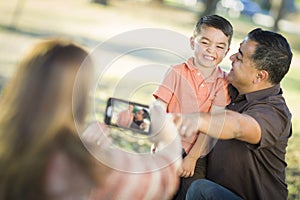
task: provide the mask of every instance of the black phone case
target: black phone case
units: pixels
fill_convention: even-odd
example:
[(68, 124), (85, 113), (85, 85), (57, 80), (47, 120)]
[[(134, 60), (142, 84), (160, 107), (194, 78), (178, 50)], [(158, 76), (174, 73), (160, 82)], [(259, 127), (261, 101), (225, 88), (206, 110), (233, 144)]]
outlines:
[(146, 132), (141, 130), (125, 127), (121, 127), (115, 124), (113, 124), (111, 123), (113, 110), (113, 106), (115, 101), (118, 102), (122, 102), (126, 104), (131, 105), (143, 107), (149, 109), (149, 106), (144, 104), (133, 102), (122, 99), (111, 97), (107, 100), (107, 102), (105, 112), (105, 116), (104, 120), (105, 124), (121, 129), (128, 130), (135, 132), (140, 133), (144, 135), (149, 135), (150, 133), (150, 129), (152, 128), (149, 128), (149, 131)]

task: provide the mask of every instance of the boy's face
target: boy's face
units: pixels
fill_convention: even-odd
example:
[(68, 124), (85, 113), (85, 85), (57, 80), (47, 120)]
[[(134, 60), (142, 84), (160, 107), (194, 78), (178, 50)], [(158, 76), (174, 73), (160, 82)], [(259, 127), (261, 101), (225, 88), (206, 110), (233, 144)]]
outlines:
[(195, 37), (191, 37), (190, 40), (190, 44), (193, 51), (194, 49), (194, 55), (195, 59), (194, 60), (196, 67), (213, 68), (217, 66), (222, 60), (226, 55), (229, 50), (229, 37), (227, 37), (221, 30), (211, 27), (205, 26), (201, 28), (201, 33)]

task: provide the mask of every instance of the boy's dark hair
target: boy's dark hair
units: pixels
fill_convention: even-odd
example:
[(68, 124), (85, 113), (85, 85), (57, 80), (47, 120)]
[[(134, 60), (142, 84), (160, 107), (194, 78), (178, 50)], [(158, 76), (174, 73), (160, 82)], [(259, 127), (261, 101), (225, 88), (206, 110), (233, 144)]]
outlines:
[(201, 33), (201, 28), (205, 26), (210, 27), (212, 27), (220, 30), (229, 38), (228, 41), (230, 46), (233, 34), (233, 28), (230, 22), (224, 18), (218, 15), (207, 15), (209, 16), (204, 16), (200, 18), (198, 22), (196, 24), (194, 31), (194, 37), (195, 37)]
[(257, 43), (255, 51), (250, 57), (254, 62), (256, 64), (256, 68), (260, 70), (266, 70), (269, 74), (269, 81), (273, 84), (278, 84), (282, 79), (288, 71), (291, 63), (292, 57), (292, 53), (288, 42), (285, 37), (277, 33), (269, 31), (265, 31), (259, 28), (257, 28), (248, 33), (248, 39)]

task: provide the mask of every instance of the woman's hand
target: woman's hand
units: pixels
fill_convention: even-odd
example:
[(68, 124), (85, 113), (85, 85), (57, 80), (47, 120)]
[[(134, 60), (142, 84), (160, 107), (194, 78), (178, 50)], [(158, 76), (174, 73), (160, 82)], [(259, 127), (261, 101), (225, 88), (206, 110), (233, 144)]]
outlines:
[(85, 143), (90, 144), (94, 144), (101, 145), (101, 143), (103, 143), (105, 139), (110, 141), (109, 136), (108, 138), (109, 132), (109, 127), (105, 124), (99, 122), (95, 122), (88, 126), (88, 128), (82, 133), (81, 138)]
[(150, 139), (155, 145), (158, 149), (160, 149), (174, 141), (178, 135), (178, 131), (173, 121), (172, 115), (171, 114), (167, 114), (165, 110), (165, 107), (158, 102), (154, 103), (155, 104), (150, 105), (151, 127), (151, 134)]

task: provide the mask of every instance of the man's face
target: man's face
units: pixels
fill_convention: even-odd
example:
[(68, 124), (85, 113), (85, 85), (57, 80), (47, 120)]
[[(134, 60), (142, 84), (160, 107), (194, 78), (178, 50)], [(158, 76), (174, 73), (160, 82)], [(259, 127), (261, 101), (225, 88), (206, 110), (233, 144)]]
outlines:
[(240, 45), (239, 51), (231, 56), (230, 59), (232, 62), (232, 67), (228, 75), (228, 81), (238, 89), (240, 93), (244, 93), (244, 91), (249, 91), (249, 87), (251, 88), (253, 85), (253, 83), (256, 78), (258, 71), (255, 67), (255, 63), (252, 61), (250, 57), (255, 51), (257, 43), (246, 38)]
[(196, 67), (213, 68), (217, 66), (222, 60), (226, 55), (229, 49), (229, 37), (226, 36), (221, 30), (211, 27), (209, 27), (205, 26), (201, 28), (201, 34), (197, 35), (196, 37), (192, 37), (190, 40), (192, 50), (194, 50), (195, 63)]
[(144, 111), (142, 110), (140, 110), (136, 112), (135, 115), (135, 119), (139, 121), (141, 121), (145, 118), (143, 117)]

